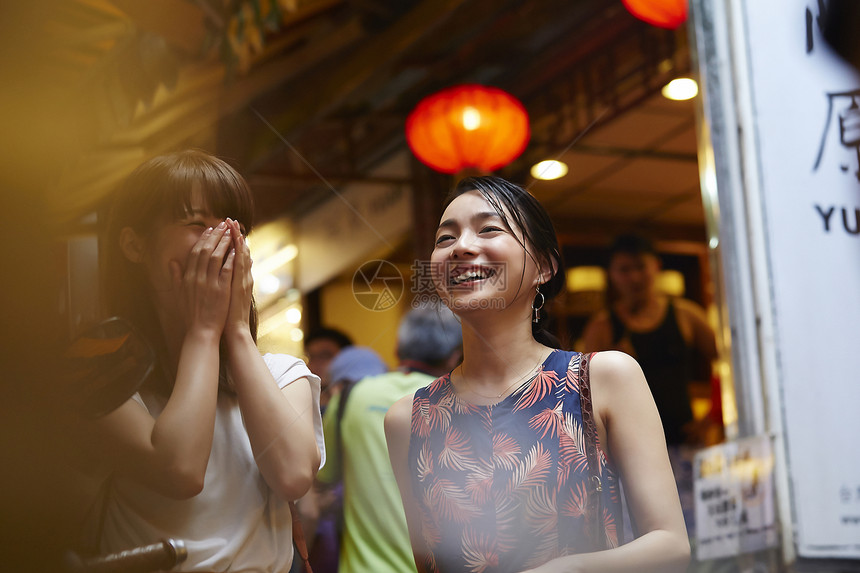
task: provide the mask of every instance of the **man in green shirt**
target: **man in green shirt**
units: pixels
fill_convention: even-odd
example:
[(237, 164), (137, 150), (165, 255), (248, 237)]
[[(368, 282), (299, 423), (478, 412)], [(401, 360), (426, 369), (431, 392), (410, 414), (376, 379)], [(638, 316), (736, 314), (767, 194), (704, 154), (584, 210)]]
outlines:
[[(339, 573), (402, 573), (416, 570), (400, 495), (389, 461), (383, 423), (388, 408), (397, 400), (432, 382), (435, 378), (449, 372), (460, 361), (462, 340), (460, 324), (446, 307), (434, 308), (425, 307), (412, 310), (402, 319), (398, 332), (398, 350), (399, 368), (391, 372), (363, 379), (347, 392), (332, 399), (324, 417), (327, 462), (316, 478), (324, 485), (333, 485), (342, 478), (344, 485), (344, 530), (340, 550)], [(345, 407), (338, 426), (338, 414), (344, 395)]]

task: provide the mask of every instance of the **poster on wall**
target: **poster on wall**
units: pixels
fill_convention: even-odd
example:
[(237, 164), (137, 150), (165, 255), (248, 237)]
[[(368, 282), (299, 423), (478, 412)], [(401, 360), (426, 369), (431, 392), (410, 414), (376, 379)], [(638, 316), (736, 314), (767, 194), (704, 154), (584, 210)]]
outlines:
[(860, 144), (860, 75), (825, 43), (822, 33), (828, 2), (816, 0), (759, 0), (742, 3), (749, 41), (750, 76), (758, 163), (761, 175), (762, 197), (778, 361), (781, 400), (797, 553), (803, 557), (860, 558), (860, 415), (860, 375), (857, 358), (860, 347)]
[(700, 561), (733, 556), (762, 550), (776, 546), (777, 536), (774, 505), (773, 468), (773, 456), (769, 436), (760, 436), (720, 444), (698, 451), (694, 459), (694, 484), (696, 535), (696, 558)]

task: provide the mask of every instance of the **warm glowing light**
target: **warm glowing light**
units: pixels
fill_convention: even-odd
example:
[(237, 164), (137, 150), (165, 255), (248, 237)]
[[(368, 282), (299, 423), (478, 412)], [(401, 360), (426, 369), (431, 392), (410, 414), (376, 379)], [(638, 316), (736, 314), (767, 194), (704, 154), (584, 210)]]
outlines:
[(698, 93), (698, 86), (694, 79), (686, 78), (678, 78), (671, 81), (662, 88), (661, 92), (667, 99), (679, 101), (688, 100), (694, 98)]
[(481, 126), (481, 114), (477, 109), (471, 106), (468, 106), (463, 109), (463, 114), (462, 119), (464, 128), (469, 131), (473, 131), (477, 129)]
[(290, 339), (295, 342), (299, 342), (303, 340), (303, 332), (300, 328), (295, 328), (291, 330), (290, 335)]
[(657, 279), (657, 288), (664, 293), (673, 296), (680, 297), (684, 295), (685, 291), (685, 282), (683, 274), (676, 270), (662, 270)]
[(276, 276), (269, 274), (260, 274), (255, 280), (255, 285), (261, 294), (273, 294), (279, 291), (281, 282)]
[(629, 12), (637, 18), (657, 27), (668, 29), (676, 29), (687, 20), (688, 14), (688, 0), (621, 0)]
[(252, 267), (252, 271), (255, 281), (259, 281), (264, 275), (269, 274), (297, 257), (298, 249), (294, 244), (289, 244), (271, 255), (262, 259), (261, 261), (255, 261)]
[(567, 290), (571, 292), (594, 291), (601, 291), (605, 289), (606, 285), (606, 274), (604, 268), (597, 266), (580, 266), (567, 269), (566, 274), (566, 282)]
[(535, 179), (546, 180), (554, 180), (565, 176), (568, 172), (568, 166), (563, 162), (555, 160), (544, 160), (532, 166), (530, 172)]
[(437, 171), (454, 174), (466, 169), (475, 169), (486, 172), (491, 172), (507, 164), (523, 152), (528, 143), (530, 132), (527, 113), (522, 103), (509, 94), (499, 89), (483, 85), (469, 84), (446, 89), (424, 98), (409, 115), (406, 124), (406, 137), (411, 150), (420, 161)]
[(301, 310), (294, 307), (287, 310), (285, 314), (287, 322), (291, 324), (298, 324), (301, 322), (302, 314)]

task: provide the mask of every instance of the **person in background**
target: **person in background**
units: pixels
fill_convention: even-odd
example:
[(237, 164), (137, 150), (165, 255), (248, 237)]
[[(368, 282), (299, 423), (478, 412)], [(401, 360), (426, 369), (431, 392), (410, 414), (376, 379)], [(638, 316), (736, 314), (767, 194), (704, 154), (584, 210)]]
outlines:
[[(589, 356), (557, 349), (545, 330), (545, 304), (563, 288), (565, 275), (558, 242), (548, 212), (524, 189), (496, 176), (463, 178), (447, 198), (431, 257), (432, 277), (438, 295), (462, 322), (463, 360), (456, 369), (393, 404), (384, 419), (392, 467), (403, 501), (416, 566), (426, 572), (545, 573), (568, 571), (682, 572), (689, 563), (690, 549), (659, 417), (641, 369), (633, 358), (620, 352), (601, 352)], [(621, 478), (640, 536), (626, 544), (619, 533)]]
[(696, 423), (692, 412), (690, 388), (698, 384), (702, 395), (711, 396), (712, 363), (717, 357), (715, 335), (707, 321), (704, 309), (692, 301), (682, 298), (669, 297), (658, 289), (657, 281), (661, 268), (660, 260), (652, 242), (636, 234), (625, 234), (615, 238), (610, 246), (607, 270), (609, 288), (608, 307), (594, 315), (585, 326), (581, 343), (583, 351), (620, 350), (636, 358), (649, 385), (660, 415), (690, 534), (694, 532), (692, 486), (692, 456), (694, 447), (704, 445), (708, 422)]
[(317, 375), (321, 377), (321, 405), (324, 410), (330, 398), (329, 380), (326, 378), (330, 363), (342, 349), (353, 344), (351, 338), (343, 332), (335, 328), (319, 327), (310, 331), (304, 338), (304, 347), (308, 368)]
[(324, 418), (324, 426), (329, 455), (327, 467), (317, 476), (320, 484), (330, 487), (343, 480), (344, 526), (340, 549), (339, 573), (403, 573), (415, 570), (403, 507), (389, 460), (384, 430), (384, 416), (394, 402), (431, 382), (434, 378), (451, 370), (460, 359), (462, 340), (459, 323), (448, 308), (421, 307), (409, 311), (400, 322), (397, 338), (398, 368), (394, 371), (366, 378), (350, 390), (342, 392), (332, 400)]
[[(320, 396), (320, 413), (324, 413), (331, 396), (333, 388), (328, 377), (329, 366), (336, 356), (345, 348), (353, 344), (351, 338), (340, 330), (328, 327), (318, 327), (311, 330), (304, 338), (304, 347), (308, 368), (320, 378), (321, 389)], [(320, 517), (319, 512), (319, 504), (313, 487), (307, 494), (296, 502), (309, 550), (313, 548)], [(303, 565), (297, 554), (292, 569), (293, 573), (298, 573)], [(316, 568), (325, 567), (325, 563), (319, 561), (320, 557), (319, 550), (311, 556), (317, 561)], [(325, 545), (327, 537), (325, 527), (321, 537), (321, 545)], [(316, 573), (326, 573), (322, 569)]]
[[(307, 531), (315, 531), (310, 547), (310, 563), (315, 573), (334, 573), (339, 570), (338, 556), (343, 537), (343, 483), (339, 477), (326, 487), (313, 489), (302, 501), (303, 517), (308, 520)], [(356, 387), (371, 379), (388, 371), (388, 367), (377, 353), (370, 348), (357, 346), (347, 346), (341, 350), (329, 365), (327, 376), (333, 391), (333, 397), (324, 417), (324, 431), (330, 434), (328, 441), (332, 441), (331, 417), (339, 417), (336, 411), (332, 413), (332, 407), (340, 401), (348, 398)]]
[(191, 150), (155, 157), (137, 168), (114, 197), (106, 233), (104, 274), (109, 311), (131, 323), (151, 343), (157, 357), (154, 371), (138, 392), (110, 413), (82, 424), (81, 442), (111, 469), (96, 511), (92, 511), (87, 527), (96, 553), (113, 553), (174, 538), (185, 542), (188, 555), (182, 571), (288, 571), (292, 560), (290, 501), (306, 494), (324, 458), (319, 401), (319, 380), (297, 357), (259, 353), (255, 340), (257, 320), (252, 294), (251, 256), (245, 238), (253, 226), (253, 200), (246, 181), (225, 162), (202, 151)]

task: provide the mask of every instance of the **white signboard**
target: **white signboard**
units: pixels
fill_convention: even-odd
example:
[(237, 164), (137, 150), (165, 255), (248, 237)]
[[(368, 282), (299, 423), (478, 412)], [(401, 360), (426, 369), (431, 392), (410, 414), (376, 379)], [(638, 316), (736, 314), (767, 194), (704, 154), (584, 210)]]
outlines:
[(762, 550), (776, 545), (777, 535), (775, 524), (773, 480), (773, 458), (769, 437), (756, 437), (718, 445), (697, 452), (694, 461), (694, 483), (696, 535), (696, 556), (698, 561), (738, 555), (744, 553)]
[(860, 353), (860, 78), (854, 69), (835, 55), (823, 39), (820, 27), (827, 3), (816, 0), (757, 0), (742, 2), (749, 39), (750, 78), (758, 143), (757, 158), (760, 167), (764, 215), (771, 279), (781, 395), (771, 397), (782, 401), (789, 473), (798, 554), (805, 557), (860, 558), (860, 369), (857, 364)]

